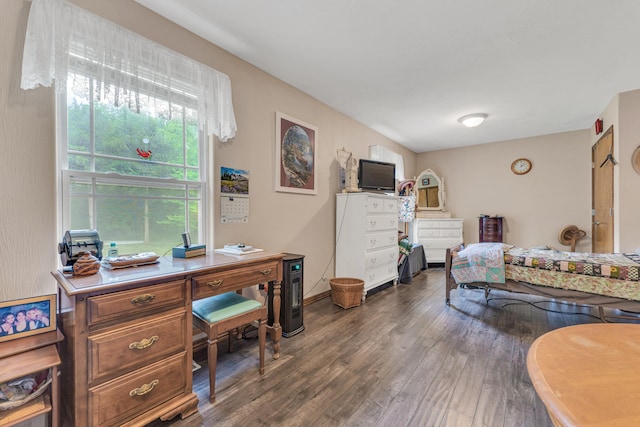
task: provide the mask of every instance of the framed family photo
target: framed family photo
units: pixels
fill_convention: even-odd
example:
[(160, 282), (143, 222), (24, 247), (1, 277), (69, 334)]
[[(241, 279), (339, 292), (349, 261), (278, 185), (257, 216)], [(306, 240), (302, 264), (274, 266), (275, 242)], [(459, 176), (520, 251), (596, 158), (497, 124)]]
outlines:
[(304, 194), (317, 194), (317, 176), (316, 169), (318, 154), (317, 138), (318, 134), (318, 128), (314, 126), (280, 112), (276, 112), (276, 151), (275, 190), (279, 192), (288, 192)]
[(11, 340), (50, 331), (56, 330), (56, 294), (48, 295), (17, 300), (0, 302), (0, 342)]

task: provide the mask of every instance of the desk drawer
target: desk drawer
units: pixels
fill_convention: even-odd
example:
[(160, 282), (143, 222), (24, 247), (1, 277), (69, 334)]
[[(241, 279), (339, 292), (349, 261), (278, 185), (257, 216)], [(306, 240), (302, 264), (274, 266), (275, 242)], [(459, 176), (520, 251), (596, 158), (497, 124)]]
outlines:
[(91, 297), (87, 298), (87, 321), (89, 325), (93, 325), (110, 320), (118, 319), (127, 320), (139, 317), (155, 310), (177, 306), (183, 306), (185, 302), (185, 287), (183, 281), (175, 281), (109, 294)]
[[(112, 331), (91, 336), (88, 339), (89, 369), (89, 384), (111, 377), (112, 378), (125, 372), (144, 366), (185, 350), (186, 346), (187, 320), (186, 309), (182, 311), (157, 317), (150, 320), (127, 326)], [(191, 326), (190, 318), (188, 325)]]
[(90, 412), (89, 416), (92, 426), (117, 426), (165, 402), (174, 397), (185, 393), (187, 386), (186, 364), (187, 360), (185, 352), (179, 354), (114, 380), (89, 389), (89, 404)]
[(239, 289), (246, 287), (277, 280), (280, 266), (280, 261), (272, 261), (258, 264), (212, 274), (197, 276), (192, 279), (193, 289), (193, 299), (197, 299)]

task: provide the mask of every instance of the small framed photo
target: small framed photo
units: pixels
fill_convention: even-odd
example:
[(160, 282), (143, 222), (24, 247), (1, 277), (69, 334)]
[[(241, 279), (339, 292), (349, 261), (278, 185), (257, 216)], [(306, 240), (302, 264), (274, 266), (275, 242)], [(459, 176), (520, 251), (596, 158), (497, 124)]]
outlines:
[(430, 178), (422, 178), (422, 186), (426, 186), (430, 185)]
[(318, 183), (316, 168), (318, 156), (318, 128), (314, 126), (280, 112), (276, 112), (276, 150), (275, 191), (280, 192), (286, 192), (316, 195)]
[(0, 342), (11, 340), (37, 334), (56, 330), (56, 294), (48, 295), (16, 300), (0, 302)]

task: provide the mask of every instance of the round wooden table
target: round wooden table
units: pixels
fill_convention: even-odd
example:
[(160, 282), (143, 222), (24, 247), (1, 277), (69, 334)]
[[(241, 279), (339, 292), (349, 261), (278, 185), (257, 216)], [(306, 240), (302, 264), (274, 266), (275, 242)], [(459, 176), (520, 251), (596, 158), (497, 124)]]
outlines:
[(640, 324), (608, 324), (587, 324), (565, 327), (546, 333), (534, 341), (527, 355), (527, 368), (535, 389), (546, 408), (555, 426), (640, 426)]

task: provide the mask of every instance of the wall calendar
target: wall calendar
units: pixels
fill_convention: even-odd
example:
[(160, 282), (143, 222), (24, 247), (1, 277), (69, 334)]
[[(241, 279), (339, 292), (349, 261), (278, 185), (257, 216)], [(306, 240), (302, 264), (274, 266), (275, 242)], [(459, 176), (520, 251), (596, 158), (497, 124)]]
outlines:
[(249, 219), (249, 172), (243, 170), (221, 167), (221, 223), (248, 223)]

